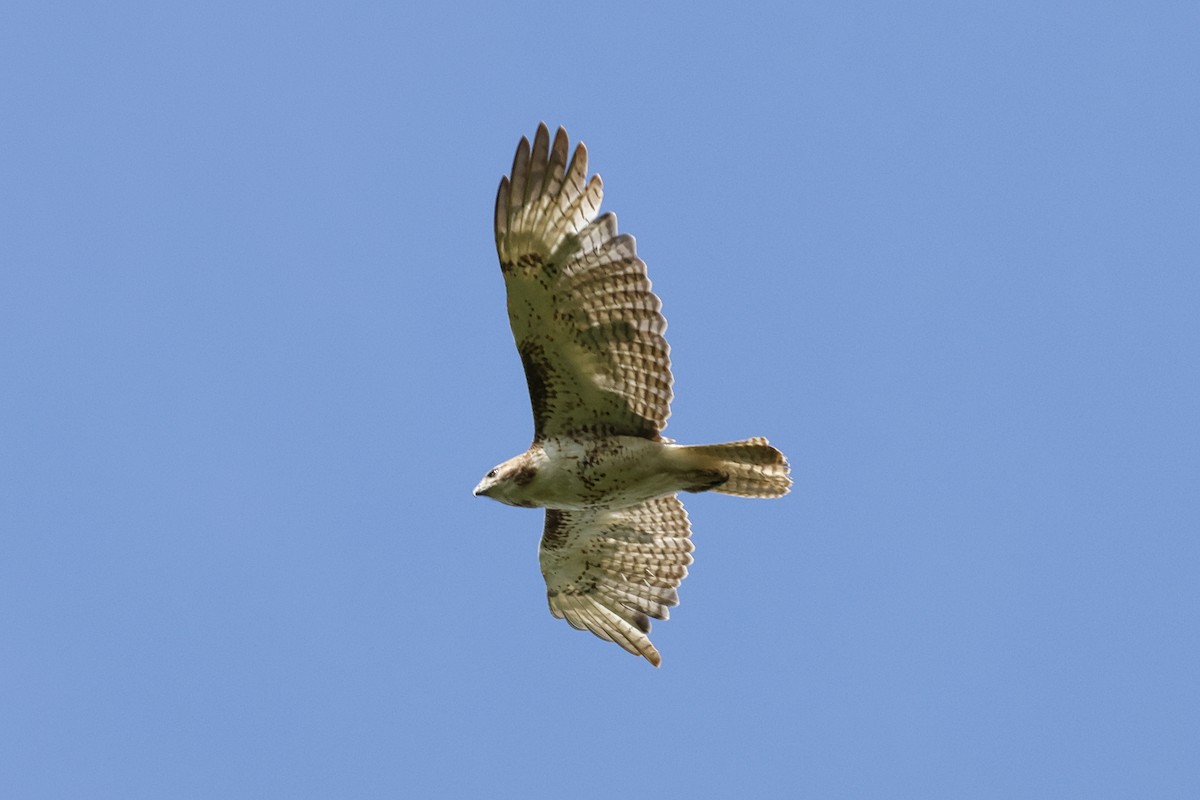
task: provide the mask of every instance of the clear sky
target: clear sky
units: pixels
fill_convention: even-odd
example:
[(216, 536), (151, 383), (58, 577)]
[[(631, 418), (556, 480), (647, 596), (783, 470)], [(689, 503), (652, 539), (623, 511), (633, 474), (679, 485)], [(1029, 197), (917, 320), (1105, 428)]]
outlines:
[[(1190, 798), (1200, 796), (1200, 9), (1195, 3), (559, 3), (4, 3), (0, 20), (0, 796), (11, 798), (513, 797)], [(527, 446), (532, 428), (523, 374), (509, 333), (491, 229), (494, 192), (519, 139), (543, 120), (586, 142), (622, 229), (635, 235), (670, 322), (677, 396), (668, 434), (697, 444), (765, 434), (792, 459), (796, 489), (780, 502), (689, 496), (697, 559), (671, 621), (654, 625), (661, 670), (549, 616), (535, 554), (543, 515), (471, 497), (484, 471)]]

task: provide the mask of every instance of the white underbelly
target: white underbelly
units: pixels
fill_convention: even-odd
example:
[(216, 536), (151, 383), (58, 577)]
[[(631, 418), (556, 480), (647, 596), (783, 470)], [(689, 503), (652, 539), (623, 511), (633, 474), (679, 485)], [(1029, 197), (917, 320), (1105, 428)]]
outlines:
[(531, 498), (538, 506), (568, 510), (578, 510), (600, 506), (623, 507), (637, 504), (653, 498), (671, 494), (681, 489), (680, 480), (669, 453), (670, 445), (635, 437), (617, 437), (609, 439), (579, 440), (549, 440), (542, 443), (544, 458), (538, 466), (538, 475), (529, 487)]

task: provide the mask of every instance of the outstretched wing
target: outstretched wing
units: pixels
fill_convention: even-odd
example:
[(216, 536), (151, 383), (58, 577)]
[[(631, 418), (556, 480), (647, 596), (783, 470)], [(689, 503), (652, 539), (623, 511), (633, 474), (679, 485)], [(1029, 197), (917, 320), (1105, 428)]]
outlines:
[(686, 575), (693, 548), (687, 514), (676, 496), (668, 496), (627, 508), (612, 510), (564, 511), (548, 510), (539, 551), (540, 566), (547, 585), (550, 612), (578, 629), (588, 630), (659, 667), (662, 659), (648, 637), (651, 617), (665, 620), (678, 600), (676, 589)]
[(568, 134), (560, 127), (551, 147), (548, 128), (540, 124), (531, 151), (528, 139), (522, 138), (515, 157), (511, 177), (501, 179), (494, 216), (497, 248), (507, 290), (510, 322), (527, 378), (535, 422), (535, 440), (562, 434), (589, 432), (605, 435), (632, 435), (655, 439), (666, 425), (672, 393), (668, 346), (663, 335), (667, 325), (631, 236), (618, 234), (616, 216), (610, 212), (598, 217), (603, 185), (598, 174), (587, 180), (587, 150), (579, 143), (568, 165)]

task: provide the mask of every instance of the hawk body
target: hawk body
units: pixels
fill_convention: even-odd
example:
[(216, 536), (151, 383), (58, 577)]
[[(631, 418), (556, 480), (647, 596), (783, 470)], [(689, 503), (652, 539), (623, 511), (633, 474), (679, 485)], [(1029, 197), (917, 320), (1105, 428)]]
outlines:
[(532, 444), (528, 451), (510, 460), (512, 475), (522, 475), (520, 479), (497, 481), (493, 490), (487, 478), (475, 491), (512, 505), (568, 511), (602, 508), (625, 508), (680, 491), (703, 491), (726, 482), (729, 476), (695, 456), (693, 449), (641, 437), (584, 435), (554, 437)]
[(534, 440), (528, 450), (489, 471), (474, 492), (513, 505), (548, 509), (539, 554), (551, 612), (658, 665), (661, 659), (648, 637), (650, 618), (666, 619), (691, 560), (690, 523), (676, 492), (710, 490), (750, 497), (778, 497), (790, 488), (787, 461), (761, 437), (722, 445), (682, 446), (662, 438), (673, 394), (665, 320), (631, 236), (618, 233), (615, 214), (599, 214), (603, 185), (598, 175), (587, 176), (587, 149), (580, 143), (570, 157), (566, 132), (560, 128), (552, 141), (544, 123), (532, 143), (521, 139), (510, 176), (502, 179), (494, 212), (497, 248), (507, 292), (510, 322), (529, 389), (534, 419)]

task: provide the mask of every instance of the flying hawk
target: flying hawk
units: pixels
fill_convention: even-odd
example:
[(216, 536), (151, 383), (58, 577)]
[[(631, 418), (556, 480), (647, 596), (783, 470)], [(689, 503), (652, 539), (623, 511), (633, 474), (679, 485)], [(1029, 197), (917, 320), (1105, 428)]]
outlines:
[(618, 233), (614, 213), (598, 214), (603, 194), (600, 175), (587, 176), (587, 150), (580, 142), (569, 160), (568, 134), (560, 127), (551, 143), (548, 128), (542, 123), (531, 146), (525, 137), (518, 145), (510, 177), (501, 179), (495, 210), (495, 237), (508, 298), (509, 318), (527, 380), (534, 417), (534, 439), (528, 450), (489, 471), (473, 492), (510, 505), (547, 509), (539, 556), (551, 613), (659, 666), (662, 658), (648, 637), (651, 617), (666, 620), (691, 560), (690, 520), (675, 493), (711, 491), (747, 497), (780, 497), (791, 485), (787, 460), (762, 437), (718, 445), (682, 446), (662, 436), (672, 397), (672, 378), (660, 300), (653, 292), (632, 236)]

